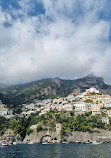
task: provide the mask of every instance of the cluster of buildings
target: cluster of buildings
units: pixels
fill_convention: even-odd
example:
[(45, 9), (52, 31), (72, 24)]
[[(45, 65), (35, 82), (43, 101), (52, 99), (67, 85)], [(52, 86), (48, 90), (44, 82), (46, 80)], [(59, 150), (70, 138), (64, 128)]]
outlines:
[[(35, 113), (39, 111), (41, 116), (42, 113), (43, 114), (47, 113), (48, 111), (56, 109), (56, 110), (60, 111), (64, 111), (64, 110), (68, 111), (72, 111), (73, 109), (73, 107), (71, 103), (72, 101), (73, 98), (74, 100), (74, 96), (71, 96), (69, 98), (69, 96), (65, 98), (50, 99), (42, 100), (43, 101), (38, 100), (34, 100), (34, 103), (28, 104), (30, 105), (24, 104), (22, 105), (23, 109), (22, 107), (22, 115), (30, 115), (31, 113)], [(70, 98), (72, 97), (72, 99)]]
[(13, 117), (12, 110), (10, 110), (5, 106), (7, 105), (4, 105), (0, 100), (0, 116), (5, 116), (3, 117), (9, 118)]
[[(22, 104), (22, 113), (20, 114), (21, 116), (25, 115), (28, 116), (32, 114), (32, 113), (36, 113), (39, 112), (39, 116), (40, 115), (44, 114), (51, 110), (66, 111), (74, 111), (75, 114), (83, 114), (86, 112), (92, 112), (92, 115), (98, 115), (98, 114), (102, 116), (102, 119), (104, 123), (109, 123), (108, 121), (111, 116), (111, 96), (102, 94), (97, 89), (92, 87), (93, 88), (88, 89), (84, 92), (77, 95), (71, 94), (66, 97), (62, 98), (51, 99), (41, 100), (34, 100), (33, 103), (29, 104)], [(5, 105), (3, 105), (0, 101), (0, 114), (1, 116), (10, 117), (12, 116), (12, 112), (7, 109)]]
[[(76, 115), (77, 114), (81, 114), (87, 112), (92, 112), (92, 115), (102, 114), (102, 109), (106, 108), (110, 108), (111, 106), (111, 96), (109, 95), (100, 94), (99, 92), (100, 91), (95, 88), (89, 88), (91, 89), (87, 89), (86, 91), (75, 96), (73, 93), (68, 96), (64, 98), (49, 99), (43, 100), (34, 100), (34, 103), (28, 104), (30, 105), (24, 104), (22, 105), (23, 109), (22, 110), (22, 114), (29, 115), (32, 113), (36, 113), (38, 110), (40, 113), (40, 115), (45, 113), (51, 110), (53, 110), (55, 109), (59, 111), (74, 111)], [(110, 111), (107, 109), (108, 112), (107, 113)], [(109, 115), (108, 116), (109, 118)]]

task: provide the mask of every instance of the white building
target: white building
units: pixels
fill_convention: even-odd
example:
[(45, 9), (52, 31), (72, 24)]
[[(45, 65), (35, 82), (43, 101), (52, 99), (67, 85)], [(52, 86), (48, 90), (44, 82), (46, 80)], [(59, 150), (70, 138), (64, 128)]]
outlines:
[(68, 101), (72, 101), (76, 99), (75, 98), (73, 95), (68, 95), (67, 99)]
[(72, 105), (75, 107), (75, 112), (86, 112), (85, 103), (83, 102), (77, 102)]
[(107, 110), (107, 113), (108, 117), (111, 117), (111, 110)]
[(71, 111), (73, 110), (72, 105), (70, 104), (66, 104), (62, 106), (62, 110)]
[(95, 93), (99, 93), (99, 89), (98, 91), (97, 89), (92, 87), (92, 88), (86, 90), (86, 92)]
[(6, 116), (8, 113), (8, 109), (4, 108), (2, 109), (0, 109), (0, 116)]
[(102, 117), (102, 123), (109, 124), (109, 118), (107, 117)]
[(111, 103), (106, 103), (105, 102), (104, 107), (108, 108), (111, 107)]
[(8, 115), (6, 115), (6, 118), (10, 119), (14, 117), (14, 115), (12, 114)]

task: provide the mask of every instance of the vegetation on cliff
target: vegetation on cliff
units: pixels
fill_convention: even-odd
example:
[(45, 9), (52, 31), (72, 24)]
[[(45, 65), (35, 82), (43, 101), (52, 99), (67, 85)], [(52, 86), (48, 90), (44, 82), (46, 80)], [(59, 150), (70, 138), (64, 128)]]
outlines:
[(2, 136), (7, 128), (8, 128), (9, 124), (8, 123), (9, 120), (1, 116), (0, 117), (0, 136)]
[(92, 116), (91, 113), (91, 112), (80, 115), (75, 115), (73, 110), (69, 112), (65, 111), (58, 112), (57, 110), (52, 110), (54, 111), (47, 112), (47, 113), (40, 116), (39, 117), (39, 113), (33, 114), (27, 118), (25, 117), (16, 117), (16, 118), (12, 120), (8, 120), (2, 117), (0, 117), (0, 130), (1, 136), (5, 131), (7, 129), (12, 129), (14, 130), (16, 134), (20, 134), (20, 136), (24, 139), (27, 133), (28, 136), (29, 135), (34, 131), (31, 129), (30, 130), (30, 126), (35, 125), (37, 125), (37, 127), (36, 131), (38, 132), (46, 130), (55, 131), (56, 131), (56, 124), (58, 123), (62, 124), (62, 129), (60, 135), (62, 136), (60, 137), (67, 136), (69, 132), (78, 131), (86, 132), (87, 131), (91, 133), (95, 131), (94, 130), (95, 128), (106, 129), (111, 129), (111, 119), (109, 125), (102, 123), (101, 117), (100, 115), (96, 116)]

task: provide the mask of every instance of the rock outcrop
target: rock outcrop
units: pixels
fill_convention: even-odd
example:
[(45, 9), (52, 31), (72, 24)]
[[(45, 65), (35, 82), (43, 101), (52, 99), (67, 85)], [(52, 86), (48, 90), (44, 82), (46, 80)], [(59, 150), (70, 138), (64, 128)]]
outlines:
[(10, 143), (14, 142), (12, 141), (21, 142), (22, 140), (22, 139), (20, 135), (15, 133), (14, 130), (8, 129), (7, 129), (0, 139), (1, 141), (5, 140)]
[(61, 124), (57, 123), (59, 124), (56, 124), (56, 130), (54, 132), (52, 131), (47, 130), (45, 131), (36, 132), (36, 130), (32, 131), (34, 132), (32, 133), (28, 136), (29, 135), (26, 136), (23, 142), (26, 143), (32, 142), (37, 143), (46, 143), (44, 142), (51, 143), (57, 143), (61, 141), (60, 132), (62, 127)]
[(64, 139), (68, 142), (91, 142), (96, 141), (107, 142), (111, 142), (111, 131), (104, 130), (100, 130), (97, 132), (92, 133), (84, 132), (77, 132), (79, 131), (75, 132), (72, 132), (70, 136), (65, 136)]
[(44, 142), (51, 143), (56, 143), (60, 142), (60, 139), (61, 141), (59, 134), (58, 136), (57, 132), (53, 132), (46, 130), (48, 131), (43, 131), (35, 133), (35, 132), (30, 134), (29, 136), (27, 135), (24, 140), (23, 142), (26, 143), (32, 142), (37, 143), (46, 143)]
[(57, 133), (57, 131), (53, 132), (49, 131), (42, 131), (37, 133), (33, 133), (28, 136), (26, 136), (25, 140), (24, 138), (24, 143), (34, 142), (35, 143), (52, 143), (67, 142), (91, 142), (96, 141), (107, 142), (111, 142), (111, 131), (105, 130), (99, 130), (93, 133), (83, 132), (75, 131), (77, 132), (68, 132), (65, 136), (61, 138), (60, 136), (60, 132)]

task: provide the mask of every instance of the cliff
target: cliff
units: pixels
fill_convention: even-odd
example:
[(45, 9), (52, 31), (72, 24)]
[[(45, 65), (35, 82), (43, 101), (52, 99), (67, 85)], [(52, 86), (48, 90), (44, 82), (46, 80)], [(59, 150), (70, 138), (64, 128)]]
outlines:
[(31, 133), (29, 136), (27, 135), (24, 140), (23, 142), (26, 143), (32, 142), (37, 143), (52, 143), (69, 142), (73, 142), (71, 143), (80, 142), (91, 142), (95, 141), (106, 142), (111, 142), (111, 131), (99, 129), (99, 130), (97, 129), (94, 133), (82, 132), (77, 131), (73, 132), (68, 132), (65, 136), (61, 138), (60, 136), (60, 132), (55, 131), (55, 132), (48, 131), (48, 130), (46, 131), (42, 131), (37, 133), (35, 132)]
[(111, 142), (111, 131), (104, 130), (100, 130), (97, 132), (92, 133), (84, 132), (73, 132), (69, 135), (71, 136), (66, 136), (65, 135), (64, 140), (66, 140), (66, 142), (91, 142), (95, 141), (106, 142)]
[(19, 143), (20, 142), (22, 142), (22, 139), (20, 135), (15, 133), (14, 130), (8, 129), (7, 129), (4, 134), (0, 137), (0, 141), (6, 140), (7, 142), (11, 143), (15, 141)]
[(56, 123), (56, 130), (54, 131), (50, 131), (48, 130), (44, 131), (36, 132), (36, 130), (32, 131), (34, 132), (29, 135), (26, 135), (25, 139), (22, 141), (25, 143), (33, 142), (36, 143), (45, 143), (43, 142), (52, 143), (57, 143), (61, 141), (60, 132), (62, 128), (62, 125), (58, 123), (57, 125)]
[[(23, 141), (23, 143), (31, 143), (29, 142), (38, 143), (52, 143), (69, 142), (73, 143), (82, 142), (91, 142), (95, 141), (106, 142), (111, 142), (111, 131), (107, 130), (100, 129), (96, 129), (94, 133), (84, 132), (75, 131), (73, 132), (67, 132), (65, 136), (60, 138), (61, 124), (57, 124), (56, 126), (56, 130), (54, 131), (48, 131), (50, 130), (44, 131), (36, 132), (36, 130), (31, 133), (30, 135), (26, 135), (26, 136)], [(14, 130), (8, 129), (0, 139), (1, 141), (6, 140), (8, 141), (6, 142), (13, 143), (11, 142), (15, 141), (21, 144), (22, 140), (20, 136), (21, 135), (15, 134)]]

